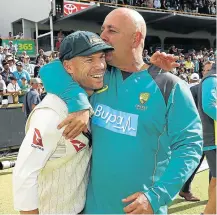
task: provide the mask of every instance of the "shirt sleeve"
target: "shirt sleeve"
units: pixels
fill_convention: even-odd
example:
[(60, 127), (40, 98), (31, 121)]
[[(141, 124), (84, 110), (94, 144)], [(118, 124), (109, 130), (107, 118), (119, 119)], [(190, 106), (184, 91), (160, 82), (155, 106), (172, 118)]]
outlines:
[(9, 92), (13, 92), (15, 90), (12, 88), (12, 84), (10, 82), (7, 87), (7, 91)]
[(14, 206), (16, 210), (21, 210), (26, 211), (33, 210), (38, 208), (38, 183), (37, 179), (41, 169), (45, 166), (51, 155), (55, 151), (57, 144), (60, 139), (62, 135), (61, 131), (57, 130), (57, 126), (60, 122), (59, 116), (53, 110), (49, 109), (39, 109), (41, 110), (36, 110), (33, 114), (30, 122), (30, 126), (28, 130), (20, 148), (18, 156), (15, 167), (13, 173), (13, 186)]
[[(54, 94), (61, 98), (66, 104), (68, 108), (69, 113), (78, 111), (86, 109), (89, 109), (91, 106), (88, 100), (88, 96), (86, 92), (80, 87), (78, 83), (74, 81), (70, 75), (66, 72), (62, 64), (59, 60), (55, 60), (50, 63), (42, 67), (39, 72), (46, 91), (50, 93)], [(61, 80), (61, 86), (59, 83)]]
[(25, 72), (27, 80), (27, 82), (29, 82), (31, 78), (29, 73), (27, 72)]
[(5, 91), (7, 89), (4, 79), (3, 82), (3, 90)]
[(156, 213), (162, 205), (163, 206), (168, 205), (175, 197), (182, 187), (185, 182), (191, 175), (198, 165), (202, 154), (202, 126), (200, 118), (192, 97), (191, 93), (187, 85), (183, 83), (178, 83), (173, 90), (169, 98), (168, 104), (167, 106), (168, 110), (167, 119), (167, 131), (170, 144), (171, 154), (168, 166), (165, 170), (159, 181), (155, 182), (153, 186), (146, 192), (144, 193), (150, 202), (154, 212)]
[(217, 109), (217, 78), (215, 77), (209, 77), (204, 80), (202, 84), (202, 106), (203, 110), (208, 116), (214, 120), (216, 120), (217, 116), (216, 117)]
[(36, 105), (39, 104), (40, 100), (39, 95), (38, 94), (34, 94), (32, 98), (32, 104)]
[(16, 84), (16, 91), (20, 91), (21, 89), (19, 85), (20, 84)]

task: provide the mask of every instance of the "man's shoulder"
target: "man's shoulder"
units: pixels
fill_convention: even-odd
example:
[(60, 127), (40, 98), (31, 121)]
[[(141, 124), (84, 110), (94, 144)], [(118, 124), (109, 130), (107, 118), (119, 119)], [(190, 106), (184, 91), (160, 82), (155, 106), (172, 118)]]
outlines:
[(40, 108), (46, 108), (50, 109), (54, 111), (64, 119), (68, 114), (68, 109), (64, 101), (57, 96), (53, 94), (48, 93), (44, 98), (39, 104), (37, 107)]
[(158, 80), (158, 82), (162, 82), (162, 83), (166, 82), (166, 83), (170, 82), (170, 84), (174, 84), (173, 85), (181, 81), (181, 79), (175, 75), (171, 74), (170, 72), (166, 72), (160, 68), (156, 66), (152, 65), (148, 68), (148, 73), (151, 75), (154, 80)]
[(39, 93), (35, 90), (31, 90), (27, 93), (30, 95), (37, 96), (39, 96)]
[(9, 89), (13, 88), (12, 82), (11, 84), (10, 82), (7, 86), (8, 90)]
[(182, 82), (182, 80), (176, 76), (170, 73), (171, 72), (166, 72), (160, 68), (156, 66), (152, 65), (148, 68), (148, 72), (152, 78), (153, 79), (160, 90), (164, 98), (166, 104), (167, 104), (169, 97), (173, 88), (178, 84)]

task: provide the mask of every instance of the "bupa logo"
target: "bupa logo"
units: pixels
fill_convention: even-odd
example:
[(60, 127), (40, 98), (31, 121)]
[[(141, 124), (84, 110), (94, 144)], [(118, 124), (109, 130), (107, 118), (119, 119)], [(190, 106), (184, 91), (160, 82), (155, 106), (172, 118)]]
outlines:
[(97, 104), (95, 109), (95, 113), (93, 118), (92, 119), (92, 123), (99, 126), (117, 133), (119, 133), (132, 136), (136, 136), (137, 132), (138, 120), (138, 115), (124, 112), (113, 109), (108, 106), (100, 104)]

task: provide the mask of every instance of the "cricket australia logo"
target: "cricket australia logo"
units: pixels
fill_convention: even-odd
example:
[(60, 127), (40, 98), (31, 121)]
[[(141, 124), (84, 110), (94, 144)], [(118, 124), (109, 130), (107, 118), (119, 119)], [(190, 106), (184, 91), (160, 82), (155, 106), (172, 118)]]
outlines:
[(136, 136), (137, 132), (138, 120), (138, 115), (124, 112), (113, 109), (108, 106), (100, 104), (97, 104), (94, 112), (95, 112), (94, 116), (92, 119), (92, 123), (99, 126), (117, 133), (119, 133), (132, 136)]

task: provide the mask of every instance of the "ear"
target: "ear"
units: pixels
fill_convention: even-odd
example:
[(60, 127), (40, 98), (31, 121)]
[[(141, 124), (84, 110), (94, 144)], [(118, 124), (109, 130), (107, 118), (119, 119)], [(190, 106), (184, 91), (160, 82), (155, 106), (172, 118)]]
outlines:
[(66, 70), (69, 74), (73, 74), (73, 69), (72, 62), (68, 60), (65, 60), (63, 63), (63, 65)]
[(136, 32), (133, 36), (133, 48), (137, 48), (141, 43), (142, 37), (142, 33), (140, 32)]

